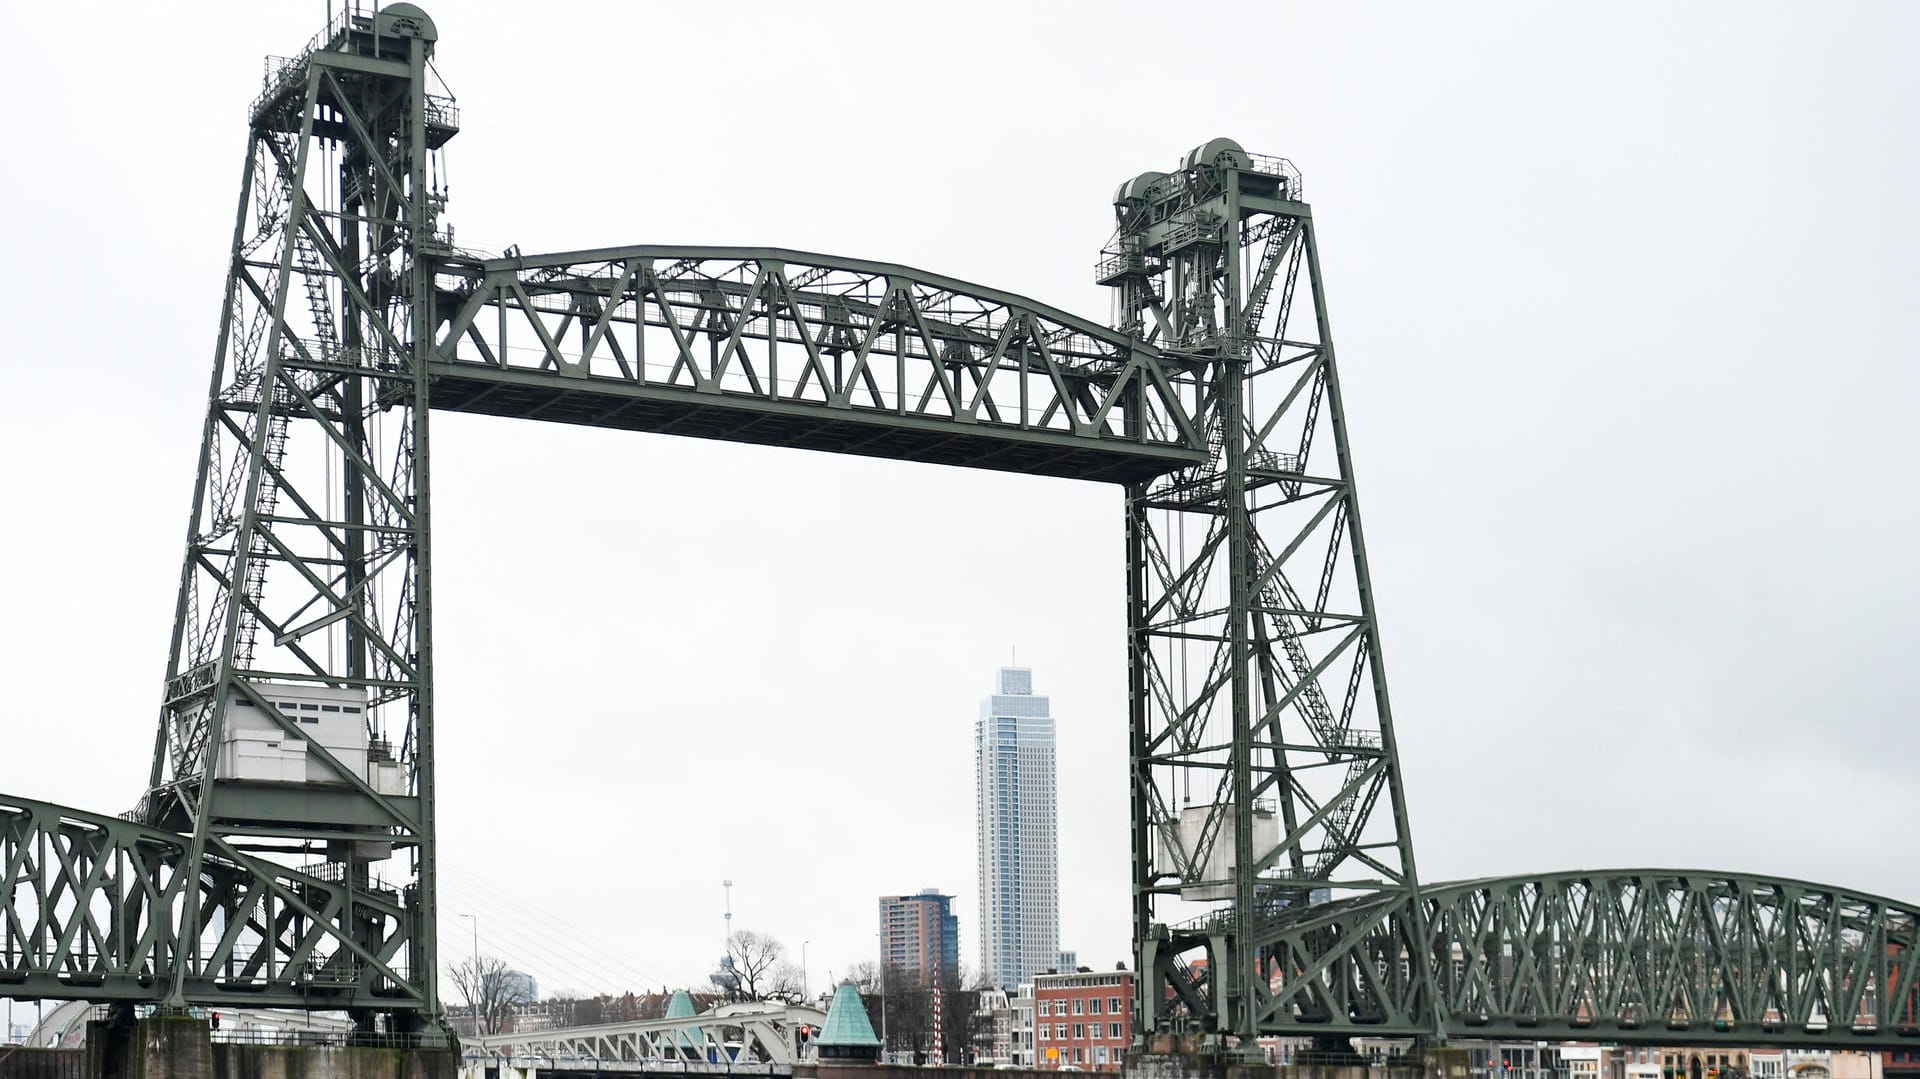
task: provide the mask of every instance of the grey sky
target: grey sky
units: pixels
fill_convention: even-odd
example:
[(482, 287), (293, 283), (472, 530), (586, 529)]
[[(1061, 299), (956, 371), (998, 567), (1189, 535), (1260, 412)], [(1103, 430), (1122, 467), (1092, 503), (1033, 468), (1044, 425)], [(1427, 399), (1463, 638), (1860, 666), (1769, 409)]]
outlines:
[[(1107, 299), (1090, 279), (1116, 184), (1218, 134), (1298, 162), (1316, 212), (1422, 872), (1429, 879), (1593, 866), (1686, 865), (1798, 876), (1918, 900), (1915, 653), (1920, 647), (1920, 571), (1915, 569), (1920, 191), (1920, 7), (1887, 5), (492, 4), (439, 0), (440, 70), (460, 100), (465, 130), (449, 147), (452, 219), (464, 244), (541, 251), (638, 242), (770, 244), (906, 263), (1104, 317)], [(1064, 944), (1099, 966), (1125, 956), (1128, 926), (1119, 492), (1056, 481), (455, 416), (434, 419), (441, 788), (449, 951), (469, 946), (461, 912), (479, 913), (481, 942), (558, 988), (607, 989), (703, 979), (721, 945), (721, 878), (734, 879), (735, 922), (808, 946), (814, 982), (872, 954), (876, 896), (933, 885), (958, 894), (965, 959), (975, 962), (971, 719), (1012, 646), (1059, 716)], [(0, 790), (111, 812), (130, 806), (146, 773), (240, 158), (263, 55), (297, 49), (325, 16), (313, 2), (7, 8), (0, 99), (9, 140), (1, 285), (0, 458), (8, 462), (0, 559), (13, 568), (0, 625)], [(538, 928), (509, 929), (517, 903), (550, 911)]]

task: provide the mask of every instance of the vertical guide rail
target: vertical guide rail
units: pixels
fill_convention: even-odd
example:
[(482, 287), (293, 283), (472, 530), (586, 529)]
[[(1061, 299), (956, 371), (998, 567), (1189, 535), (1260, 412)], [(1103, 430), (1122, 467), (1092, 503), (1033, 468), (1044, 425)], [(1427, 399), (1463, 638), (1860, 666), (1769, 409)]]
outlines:
[(262, 95), (255, 101), (149, 789), (133, 815), (139, 823), (188, 837), (184, 862), (154, 906), (177, 923), (178, 956), (166, 971), (165, 1005), (176, 1008), (247, 993), (290, 994), (309, 1007), (346, 1010), (365, 1031), (440, 1036), (434, 920), (433, 723), (426, 389), (435, 315), (435, 225), (444, 195), (432, 186), (434, 153), (457, 129), (450, 98), (429, 93), (435, 28), (419, 9), (399, 3), (374, 14), (346, 13), (297, 56), (270, 61)]
[(415, 35), (408, 41), (408, 79), (413, 92), (408, 96), (406, 121), (408, 176), (406, 237), (414, 248), (407, 254), (410, 387), (412, 395), (414, 512), (412, 539), (413, 583), (412, 607), (416, 670), (409, 738), (413, 768), (412, 782), (418, 798), (413, 894), (412, 954), (410, 958), (423, 1015), (437, 1020), (441, 1013), (438, 997), (436, 800), (434, 796), (435, 742), (432, 636), (429, 434), (429, 363), (434, 351), (435, 297), (433, 266), (420, 252), (434, 237), (436, 198), (428, 189), (429, 150), (426, 109), (427, 63), (432, 41)]
[[(1146, 173), (1122, 185), (1115, 198), (1117, 228), (1095, 277), (1116, 290), (1115, 325), (1160, 348), (1200, 400), (1211, 460), (1128, 490), (1129, 684), (1136, 956), (1141, 975), (1135, 1035), (1184, 1032), (1221, 1049), (1253, 1054), (1264, 1034), (1325, 1035), (1330, 1049), (1351, 1032), (1432, 1033), (1432, 979), (1381, 658), (1317, 260), (1297, 171), (1287, 162), (1248, 154), (1227, 139), (1190, 152), (1176, 173)], [(1392, 909), (1393, 941), (1343, 927), (1330, 899), (1374, 899)]]

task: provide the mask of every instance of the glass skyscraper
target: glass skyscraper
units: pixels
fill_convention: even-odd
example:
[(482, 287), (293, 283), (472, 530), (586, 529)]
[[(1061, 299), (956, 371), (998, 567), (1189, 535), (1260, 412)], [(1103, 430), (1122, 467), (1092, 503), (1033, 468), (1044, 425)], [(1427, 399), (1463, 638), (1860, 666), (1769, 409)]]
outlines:
[(1033, 694), (1030, 669), (1011, 667), (999, 670), (995, 693), (983, 700), (976, 728), (979, 893), (983, 975), (995, 987), (1010, 992), (1059, 963), (1059, 904), (1054, 726), (1047, 697)]

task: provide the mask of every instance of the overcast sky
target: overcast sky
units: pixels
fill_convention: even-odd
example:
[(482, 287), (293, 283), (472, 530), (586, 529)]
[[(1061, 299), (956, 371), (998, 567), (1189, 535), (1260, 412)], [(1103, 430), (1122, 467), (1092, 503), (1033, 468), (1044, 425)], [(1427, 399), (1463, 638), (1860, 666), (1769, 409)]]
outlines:
[[(1915, 654), (1920, 647), (1916, 288), (1920, 286), (1920, 6), (1908, 4), (507, 4), (440, 0), (438, 66), (462, 106), (448, 213), (464, 245), (537, 251), (632, 243), (766, 244), (906, 263), (1104, 318), (1108, 302), (1090, 277), (1117, 184), (1219, 134), (1298, 163), (1315, 210), (1423, 879), (1637, 865), (1719, 868), (1807, 878), (1920, 901)], [(1120, 492), (1104, 486), (455, 415), (435, 415), (436, 598), (445, 947), (500, 953), (551, 989), (610, 990), (704, 981), (722, 947), (722, 879), (733, 879), (734, 922), (806, 947), (814, 984), (873, 954), (877, 895), (932, 886), (957, 894), (966, 961), (977, 964), (971, 732), (979, 701), (1014, 647), (1059, 717), (1063, 944), (1101, 967), (1126, 957), (1129, 929)], [(246, 124), (264, 55), (295, 51), (324, 21), (324, 3), (8, 5), (4, 27), (0, 407), (8, 584), (0, 603), (0, 790), (113, 813), (132, 805), (147, 772)]]

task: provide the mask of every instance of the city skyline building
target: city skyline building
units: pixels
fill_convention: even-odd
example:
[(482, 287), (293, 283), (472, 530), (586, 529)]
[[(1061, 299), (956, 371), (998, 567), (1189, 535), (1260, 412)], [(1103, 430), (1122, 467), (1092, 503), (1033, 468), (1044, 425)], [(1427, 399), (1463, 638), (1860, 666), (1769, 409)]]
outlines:
[(982, 701), (976, 728), (977, 828), (981, 972), (987, 983), (1010, 994), (1039, 973), (1056, 968), (1060, 957), (1055, 730), (1048, 697), (1034, 694), (1030, 668), (1006, 667), (999, 669), (994, 692)]
[(934, 984), (936, 969), (951, 978), (959, 972), (958, 920), (952, 911), (952, 897), (934, 888), (926, 888), (915, 894), (881, 896), (879, 900), (879, 929), (883, 967), (912, 973), (925, 984)]

